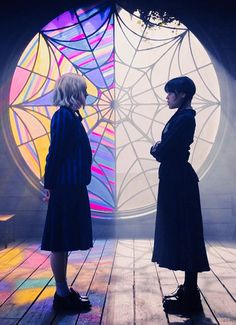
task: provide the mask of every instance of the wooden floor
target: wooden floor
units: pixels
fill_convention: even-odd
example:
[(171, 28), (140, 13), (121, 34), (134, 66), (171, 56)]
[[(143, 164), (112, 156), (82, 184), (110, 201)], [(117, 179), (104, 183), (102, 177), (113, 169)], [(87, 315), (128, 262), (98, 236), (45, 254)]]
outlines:
[(13, 324), (97, 324), (116, 325), (141, 324), (145, 325), (154, 324), (162, 325), (167, 324), (236, 324), (236, 246), (215, 242), (207, 243), (208, 256), (211, 266), (211, 271), (200, 274), (199, 279), (199, 286), (201, 293), (204, 313), (187, 317), (182, 317), (174, 315), (166, 315), (162, 308), (162, 296), (173, 291), (182, 280), (183, 272), (174, 272), (160, 268), (150, 261), (153, 242), (148, 240), (98, 240), (94, 242), (94, 247), (91, 251), (79, 252), (72, 252), (69, 258), (68, 281), (75, 289), (88, 294), (93, 306), (91, 312), (80, 314), (56, 314), (51, 308), (55, 287), (49, 265), (49, 253), (41, 251), (38, 244), (22, 243), (16, 243), (7, 248), (0, 250), (0, 325)]

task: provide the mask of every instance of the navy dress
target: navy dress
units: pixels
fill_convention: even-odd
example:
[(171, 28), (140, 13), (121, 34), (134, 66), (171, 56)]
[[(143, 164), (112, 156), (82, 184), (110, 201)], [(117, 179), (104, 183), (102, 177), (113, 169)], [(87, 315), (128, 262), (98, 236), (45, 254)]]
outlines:
[(162, 133), (161, 141), (155, 150), (151, 148), (151, 154), (160, 162), (159, 175), (159, 185), (157, 205), (157, 212), (153, 254), (152, 261), (157, 262), (159, 266), (174, 270), (178, 270), (194, 272), (209, 271), (209, 266), (204, 241), (201, 209), (197, 175), (188, 161), (189, 156), (190, 144), (192, 143), (195, 130), (195, 118), (196, 112), (192, 109), (179, 109), (167, 123)]
[(44, 181), (44, 187), (50, 190), (50, 196), (41, 247), (41, 249), (51, 251), (62, 251), (85, 250), (93, 246), (91, 215), (87, 187), (91, 180), (91, 172), (92, 154), (90, 144), (85, 130), (82, 124), (82, 119), (78, 112), (76, 114), (72, 109), (65, 107), (60, 107), (53, 116), (51, 123), (51, 141), (46, 161)]

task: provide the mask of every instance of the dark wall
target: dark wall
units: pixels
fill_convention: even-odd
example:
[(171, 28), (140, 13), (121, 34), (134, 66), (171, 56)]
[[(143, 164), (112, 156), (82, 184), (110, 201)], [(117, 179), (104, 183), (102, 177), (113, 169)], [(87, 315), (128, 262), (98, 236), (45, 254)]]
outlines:
[[(217, 139), (215, 149), (218, 153), (209, 170), (200, 183), (205, 232), (206, 236), (231, 239), (236, 238), (236, 149), (236, 110), (235, 106), (236, 72), (236, 26), (233, 7), (233, 1), (174, 1), (162, 0), (151, 2), (133, 0), (131, 5), (129, 1), (121, 1), (119, 2), (130, 7), (135, 5), (143, 9), (156, 9), (165, 10), (170, 14), (180, 19), (198, 38), (207, 50), (215, 66), (220, 84), (222, 103), (222, 127)], [(0, 109), (3, 113), (0, 126), (0, 213), (16, 213), (17, 231), (18, 237), (41, 236), (46, 211), (46, 207), (41, 200), (41, 194), (30, 186), (21, 173), (14, 162), (3, 137), (3, 130), (2, 126), (4, 114), (7, 104), (5, 95), (9, 89), (9, 82), (22, 51), (39, 29), (59, 14), (73, 6), (87, 1), (43, 1), (38, 2), (34, 1), (23, 1), (17, 4), (10, 2), (0, 6), (0, 34), (1, 40), (0, 63)], [(154, 216), (147, 218), (114, 223), (94, 221), (94, 228), (95, 236), (153, 236)]]
[(203, 2), (199, 0), (199, 4), (191, 6), (188, 13), (178, 13), (184, 22), (199, 39), (208, 51), (215, 66), (220, 85), (222, 103), (221, 107), (222, 111), (222, 124), (225, 124), (218, 135), (217, 146), (218, 154), (210, 169), (200, 183), (205, 230), (206, 235), (236, 240), (236, 155), (235, 151), (236, 147), (236, 113), (235, 104), (236, 74), (236, 58), (235, 54), (236, 46), (236, 34), (235, 12), (233, 9), (233, 1), (222, 1), (218, 2), (208, 1)]

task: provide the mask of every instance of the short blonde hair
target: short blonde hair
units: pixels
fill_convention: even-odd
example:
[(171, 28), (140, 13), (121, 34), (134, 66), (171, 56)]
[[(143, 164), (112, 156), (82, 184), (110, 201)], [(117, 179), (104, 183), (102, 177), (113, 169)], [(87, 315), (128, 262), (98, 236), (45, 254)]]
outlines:
[(86, 92), (87, 87), (85, 79), (81, 76), (77, 74), (73, 73), (67, 73), (63, 75), (57, 80), (54, 92), (53, 100), (53, 104), (57, 106), (64, 106), (69, 107), (75, 110), (85, 106), (86, 96), (87, 90)]

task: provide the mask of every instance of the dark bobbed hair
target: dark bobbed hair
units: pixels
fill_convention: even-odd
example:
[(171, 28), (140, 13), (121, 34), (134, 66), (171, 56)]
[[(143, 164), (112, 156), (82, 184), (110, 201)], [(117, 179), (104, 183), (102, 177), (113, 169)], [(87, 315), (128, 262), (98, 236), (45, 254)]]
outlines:
[(180, 77), (174, 78), (168, 81), (165, 86), (164, 88), (166, 92), (173, 92), (177, 94), (181, 92), (185, 93), (186, 95), (186, 100), (190, 100), (191, 101), (196, 91), (196, 87), (193, 81), (193, 80), (186, 76), (182, 76)]

